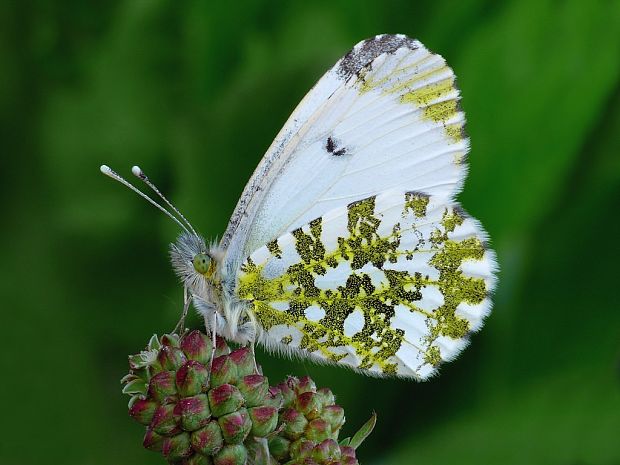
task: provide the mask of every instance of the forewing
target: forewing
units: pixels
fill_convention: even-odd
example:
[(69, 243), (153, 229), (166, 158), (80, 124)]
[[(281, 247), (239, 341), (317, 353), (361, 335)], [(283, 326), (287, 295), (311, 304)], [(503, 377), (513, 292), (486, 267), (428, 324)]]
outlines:
[(458, 106), (459, 94), (455, 84), (455, 76), (442, 57), (431, 53), (419, 42), (400, 35), (382, 35), (359, 43), (330, 70), (323, 77), (301, 102), (271, 146), (250, 180), (236, 208), (222, 241), (222, 246), (227, 249), (227, 269), (234, 275), (240, 262), (260, 246), (320, 216), (325, 212), (359, 199), (369, 197), (393, 188), (403, 191), (419, 191), (452, 199), (461, 186), (466, 170), (465, 159), (468, 149), (468, 141), (463, 132), (464, 116)]
[(430, 377), (441, 362), (453, 359), (466, 346), (469, 333), (479, 330), (490, 309), (490, 294), (494, 284), (495, 257), (485, 244), (486, 235), (477, 221), (467, 216), (458, 206), (442, 197), (413, 192), (389, 191), (333, 210), (301, 227), (283, 235), (252, 253), (241, 267), (237, 296), (248, 301), (259, 326), (259, 341), (278, 352), (298, 351), (327, 362), (343, 364), (378, 375), (392, 375), (421, 379)]

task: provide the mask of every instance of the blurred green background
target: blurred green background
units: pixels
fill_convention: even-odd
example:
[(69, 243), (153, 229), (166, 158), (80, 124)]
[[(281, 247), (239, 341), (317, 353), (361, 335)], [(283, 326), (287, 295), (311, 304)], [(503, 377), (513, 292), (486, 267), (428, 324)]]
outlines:
[(320, 386), (331, 386), (348, 414), (344, 433), (352, 433), (376, 409), (379, 426), (358, 454), (364, 464), (497, 464), (620, 465), (620, 214), (620, 1), (533, 0), (389, 1), (363, 4), (355, 1), (275, 2), (56, 1), (6, 1), (0, 4), (0, 76), (2, 240), (1, 382), (0, 464), (163, 464), (163, 459), (141, 448), (142, 428), (128, 417), (118, 381), (127, 370), (126, 356), (142, 348), (152, 333), (172, 330), (180, 310), (182, 293), (168, 263), (167, 248), (178, 232), (174, 224), (130, 192), (101, 175), (98, 168), (104, 161), (126, 176), (132, 164), (139, 164), (208, 238), (221, 235), (246, 180), (290, 112), (315, 81), (358, 40), (383, 32), (400, 32), (415, 37), (446, 58), (458, 75), (472, 143), (471, 170), (461, 201), (489, 230), (502, 268), (494, 312), (464, 354), (428, 383), (370, 379), (342, 370), (258, 355), (273, 383), (288, 374), (311, 374)]

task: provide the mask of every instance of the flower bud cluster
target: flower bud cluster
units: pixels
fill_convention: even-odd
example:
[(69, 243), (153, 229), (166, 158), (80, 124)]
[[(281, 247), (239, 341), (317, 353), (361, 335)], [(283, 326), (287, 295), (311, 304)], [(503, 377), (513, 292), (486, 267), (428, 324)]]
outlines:
[(355, 450), (347, 440), (338, 443), (339, 432), (345, 420), (343, 408), (335, 404), (335, 397), (328, 388), (318, 389), (309, 376), (299, 379), (291, 377), (276, 386), (270, 387), (268, 379), (258, 372), (252, 352), (247, 346), (231, 350), (223, 339), (217, 338), (215, 348), (210, 338), (199, 331), (192, 331), (180, 337), (174, 335), (154, 336), (145, 351), (129, 357), (130, 373), (123, 378), (123, 392), (130, 395), (129, 415), (146, 428), (143, 444), (145, 448), (159, 452), (173, 465), (244, 465), (250, 463), (258, 465), (296, 464), (315, 465), (357, 465)]

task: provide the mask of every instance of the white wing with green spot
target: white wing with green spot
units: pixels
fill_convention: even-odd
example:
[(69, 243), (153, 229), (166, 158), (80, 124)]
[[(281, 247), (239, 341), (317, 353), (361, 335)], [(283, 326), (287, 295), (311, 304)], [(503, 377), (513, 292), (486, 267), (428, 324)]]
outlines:
[(239, 264), (254, 250), (285, 233), (301, 226), (335, 208), (394, 188), (403, 191), (418, 191), (452, 200), (460, 188), (466, 172), (465, 160), (469, 143), (463, 131), (465, 117), (458, 107), (459, 93), (455, 85), (455, 76), (442, 57), (431, 53), (419, 42), (402, 35), (382, 35), (359, 43), (330, 70), (323, 77), (301, 102), (277, 137), (251, 178), (234, 212), (221, 244), (227, 250), (226, 265), (230, 279), (234, 280)]
[(485, 233), (479, 224), (448, 199), (421, 193), (392, 190), (334, 209), (256, 250), (241, 267), (237, 291), (239, 298), (249, 301), (252, 312), (259, 325), (259, 342), (274, 350), (312, 356), (321, 361), (343, 364), (372, 374), (427, 379), (441, 362), (453, 359), (467, 344), (468, 335), (480, 328), (491, 307), (490, 294), (494, 285), (495, 257), (485, 244)]

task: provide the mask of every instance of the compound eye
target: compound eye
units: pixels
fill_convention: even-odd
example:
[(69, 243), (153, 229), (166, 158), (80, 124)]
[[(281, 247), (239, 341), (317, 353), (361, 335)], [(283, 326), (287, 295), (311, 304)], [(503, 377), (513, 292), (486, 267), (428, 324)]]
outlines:
[(195, 255), (193, 259), (193, 265), (195, 269), (198, 273), (203, 274), (207, 273), (209, 267), (210, 259), (207, 255), (203, 253), (198, 253), (200, 254)]

